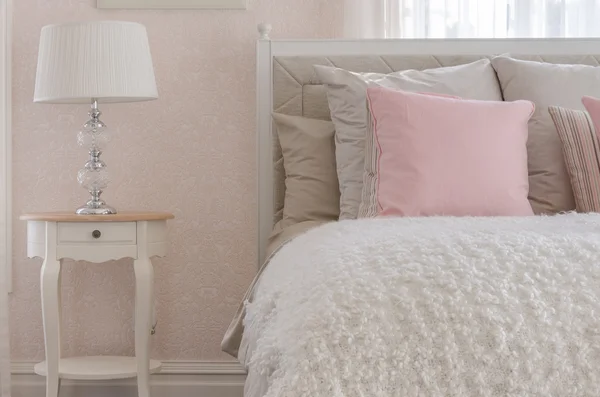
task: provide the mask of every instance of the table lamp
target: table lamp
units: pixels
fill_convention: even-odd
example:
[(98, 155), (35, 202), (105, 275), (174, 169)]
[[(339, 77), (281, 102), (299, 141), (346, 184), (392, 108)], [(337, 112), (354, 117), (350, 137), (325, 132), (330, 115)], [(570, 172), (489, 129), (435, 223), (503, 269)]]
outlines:
[(109, 177), (105, 162), (99, 159), (110, 139), (108, 128), (100, 119), (101, 112), (97, 106), (101, 103), (119, 103), (145, 101), (157, 99), (158, 95), (147, 35), (145, 27), (141, 24), (121, 21), (99, 21), (95, 22), (73, 23), (46, 26), (42, 28), (39, 50), (34, 98), (35, 103), (62, 104), (91, 104), (90, 117), (77, 136), (78, 144), (89, 151), (89, 159), (79, 172), (77, 177), (79, 184), (89, 192), (91, 197), (87, 203), (75, 211), (78, 215), (98, 215), (117, 214), (116, 210), (105, 203), (100, 196), (109, 183)]

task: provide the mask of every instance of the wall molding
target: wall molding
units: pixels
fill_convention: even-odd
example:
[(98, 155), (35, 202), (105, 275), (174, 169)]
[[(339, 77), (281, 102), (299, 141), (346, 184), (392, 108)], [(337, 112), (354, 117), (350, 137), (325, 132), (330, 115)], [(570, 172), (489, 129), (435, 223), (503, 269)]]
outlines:
[[(163, 361), (163, 368), (161, 372), (151, 376), (151, 391), (153, 397), (242, 397), (244, 384), (246, 376), (244, 368), (238, 362), (186, 361)], [(74, 381), (66, 380), (62, 381), (60, 397), (104, 397), (109, 395), (113, 397), (137, 397), (137, 391), (135, 379), (125, 379), (108, 381)], [(37, 361), (14, 361), (11, 366), (12, 374), (12, 395), (19, 397), (45, 397), (45, 378), (34, 373), (33, 368)]]
[(231, 9), (246, 10), (246, 0), (97, 0), (97, 8), (122, 9)]
[(12, 85), (11, 74), (12, 52), (12, 0), (0, 0), (0, 269), (5, 270), (7, 291), (12, 293), (12, 163), (11, 149), (12, 145), (11, 129), (12, 105)]

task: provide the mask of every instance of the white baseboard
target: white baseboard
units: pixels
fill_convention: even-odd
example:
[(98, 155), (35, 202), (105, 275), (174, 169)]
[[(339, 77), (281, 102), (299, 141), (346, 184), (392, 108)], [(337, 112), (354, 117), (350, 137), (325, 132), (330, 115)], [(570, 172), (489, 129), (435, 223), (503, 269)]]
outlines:
[[(245, 371), (241, 365), (235, 362), (177, 361), (163, 361), (162, 372), (151, 376), (151, 397), (242, 397), (245, 378)], [(63, 380), (61, 386), (60, 397), (137, 397), (137, 391), (135, 379), (107, 381), (77, 381)], [(36, 362), (12, 362), (12, 397), (45, 397), (45, 378), (37, 375), (33, 372), (33, 367)]]

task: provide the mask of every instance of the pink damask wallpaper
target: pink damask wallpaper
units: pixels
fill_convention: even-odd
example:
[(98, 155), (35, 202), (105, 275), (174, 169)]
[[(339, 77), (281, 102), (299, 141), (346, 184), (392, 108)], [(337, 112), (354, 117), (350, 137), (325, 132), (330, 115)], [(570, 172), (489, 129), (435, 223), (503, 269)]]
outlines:
[[(26, 226), (17, 217), (24, 212), (74, 209), (86, 199), (86, 193), (78, 187), (75, 177), (86, 156), (76, 144), (76, 130), (86, 119), (86, 106), (32, 104), (39, 34), (42, 25), (67, 21), (113, 19), (137, 21), (146, 25), (153, 54), (160, 99), (154, 102), (104, 106), (104, 119), (114, 132), (114, 138), (104, 157), (112, 172), (112, 184), (105, 195), (108, 202), (122, 210), (168, 210), (177, 216), (170, 224), (171, 256), (155, 262), (158, 329), (153, 341), (154, 356), (161, 359), (229, 360), (219, 349), (221, 337), (256, 269), (255, 120), (255, 56), (256, 24), (265, 20), (273, 24), (273, 38), (337, 37), (342, 29), (341, 0), (248, 0), (247, 11), (210, 11), (96, 10), (94, 0), (19, 0), (14, 2), (13, 120), (14, 194), (14, 292), (11, 298), (12, 360), (42, 359), (44, 355), (39, 290), (40, 259), (26, 259)], [(133, 275), (131, 263), (127, 260), (103, 264), (66, 263), (63, 278), (63, 354), (129, 354), (133, 352)]]

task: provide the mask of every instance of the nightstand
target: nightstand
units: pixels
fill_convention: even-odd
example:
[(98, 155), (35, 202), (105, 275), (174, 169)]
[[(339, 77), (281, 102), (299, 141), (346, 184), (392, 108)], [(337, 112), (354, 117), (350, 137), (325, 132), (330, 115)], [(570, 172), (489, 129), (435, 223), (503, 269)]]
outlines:
[[(153, 289), (154, 275), (151, 258), (165, 256), (167, 251), (167, 220), (173, 218), (173, 214), (156, 212), (125, 212), (114, 215), (99, 215), (87, 216), (68, 213), (42, 213), (22, 215), (20, 219), (27, 221), (27, 254), (29, 258), (37, 257), (44, 258), (40, 280), (46, 361), (35, 365), (35, 372), (46, 377), (46, 397), (58, 397), (61, 379), (84, 380), (101, 380), (137, 377), (138, 397), (149, 397), (149, 375), (160, 370), (161, 362), (149, 359), (150, 335), (152, 328)], [(122, 258), (133, 258), (135, 278), (135, 357), (96, 356), (61, 358), (61, 300), (60, 291), (62, 258), (99, 263)]]

